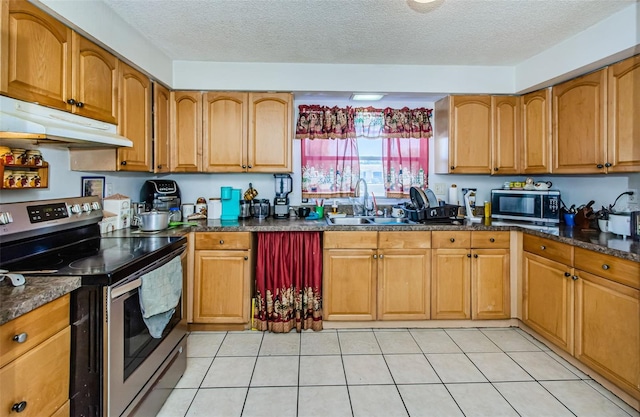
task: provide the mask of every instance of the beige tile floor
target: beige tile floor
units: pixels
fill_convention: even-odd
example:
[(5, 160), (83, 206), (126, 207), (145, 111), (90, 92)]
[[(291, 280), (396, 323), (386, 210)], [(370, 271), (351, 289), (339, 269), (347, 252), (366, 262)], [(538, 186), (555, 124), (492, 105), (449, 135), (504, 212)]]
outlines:
[(158, 415), (162, 417), (207, 417), (224, 416), (300, 417), (451, 416), (549, 416), (640, 417), (639, 413), (522, 330), (510, 329), (353, 329), (281, 334), (254, 332), (196, 332), (189, 335), (187, 370)]

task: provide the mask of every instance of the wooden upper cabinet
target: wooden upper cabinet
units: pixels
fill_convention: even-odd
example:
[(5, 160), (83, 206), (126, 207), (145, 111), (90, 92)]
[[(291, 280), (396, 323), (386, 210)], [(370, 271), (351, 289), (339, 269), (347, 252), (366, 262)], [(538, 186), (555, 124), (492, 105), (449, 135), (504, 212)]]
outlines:
[(2, 26), (8, 29), (3, 31), (0, 46), (2, 53), (2, 69), (0, 77), (0, 89), (6, 94), (17, 99), (33, 102), (110, 123), (117, 124), (118, 86), (118, 58), (73, 31), (58, 21), (24, 0), (13, 0), (2, 2)]
[(605, 166), (608, 172), (640, 172), (640, 55), (625, 60), (608, 67), (608, 128), (607, 159)]
[(171, 172), (197, 172), (202, 171), (202, 92), (180, 91), (171, 92), (173, 99), (171, 100), (173, 120), (170, 152), (171, 168)]
[(550, 173), (551, 161), (551, 88), (530, 92), (520, 97), (521, 105), (521, 151), (522, 155), (521, 172), (525, 174), (546, 173)]
[(126, 64), (120, 63), (120, 97), (118, 133), (133, 142), (133, 147), (129, 148), (123, 147), (117, 150), (117, 169), (124, 171), (152, 171), (151, 166), (151, 82), (145, 75)]
[(60, 109), (70, 111), (71, 107), (67, 102), (72, 93), (71, 78), (72, 30), (39, 9), (24, 0), (1, 1), (2, 23), (0, 46), (2, 58), (0, 76), (0, 90), (11, 97)]
[(491, 96), (448, 96), (435, 103), (435, 151), (436, 155), (435, 168), (436, 173), (485, 174), (491, 174), (492, 138), (492, 123)]
[(171, 133), (171, 94), (169, 90), (158, 83), (154, 83), (153, 96), (153, 111), (154, 135), (153, 139), (154, 145), (153, 150), (154, 172), (159, 173), (170, 172), (170, 156), (169, 141)]
[(292, 171), (292, 145), (293, 101), (291, 93), (249, 93), (249, 117), (250, 123), (248, 133), (248, 161), (247, 168), (248, 172), (263, 172), (272, 173)]
[(72, 77), (73, 83), (71, 107), (73, 112), (77, 114), (115, 124), (117, 123), (118, 83), (118, 66), (119, 60), (113, 55), (74, 32), (73, 37), (73, 54)]
[(492, 122), (492, 138), (493, 142), (492, 147), (492, 174), (516, 174), (520, 172), (520, 101), (518, 96), (491, 96)]
[(203, 117), (204, 121), (203, 144), (203, 170), (207, 172), (247, 172), (247, 154), (246, 143), (248, 119), (248, 93), (234, 92), (210, 92), (204, 94), (204, 112)]
[(603, 69), (557, 85), (552, 88), (553, 106), (553, 160), (552, 173), (603, 173), (606, 161), (606, 70)]

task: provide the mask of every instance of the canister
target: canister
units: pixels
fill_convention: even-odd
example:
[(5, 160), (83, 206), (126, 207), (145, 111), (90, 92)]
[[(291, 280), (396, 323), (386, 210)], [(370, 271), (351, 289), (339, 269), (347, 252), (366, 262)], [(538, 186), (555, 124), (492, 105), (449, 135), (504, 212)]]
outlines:
[(38, 174), (39, 173), (31, 171), (27, 173), (28, 186), (30, 187), (37, 188), (41, 187), (41, 179)]
[(21, 148), (12, 148), (11, 151), (13, 155), (13, 163), (18, 165), (22, 165), (26, 164), (26, 150)]
[(6, 165), (10, 165), (14, 163), (14, 159), (13, 154), (10, 149), (9, 147), (4, 146), (0, 146), (0, 160), (2, 160), (3, 164)]
[(210, 198), (208, 203), (207, 216), (208, 219), (220, 219), (221, 216), (222, 206), (221, 200), (218, 198)]
[(204, 215), (205, 217), (207, 216), (208, 208), (207, 204), (205, 203), (197, 203), (195, 206), (195, 213), (198, 214)]
[(42, 166), (43, 164), (42, 156), (40, 151), (38, 150), (30, 150), (26, 151), (26, 162), (28, 165), (37, 166)]

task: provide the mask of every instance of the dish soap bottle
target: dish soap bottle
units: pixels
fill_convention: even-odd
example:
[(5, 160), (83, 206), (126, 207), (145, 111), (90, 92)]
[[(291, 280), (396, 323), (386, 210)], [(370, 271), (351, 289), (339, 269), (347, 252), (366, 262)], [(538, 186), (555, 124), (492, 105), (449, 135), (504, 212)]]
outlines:
[(332, 212), (333, 214), (337, 214), (338, 212), (338, 205), (336, 200), (334, 200), (331, 207), (332, 207)]

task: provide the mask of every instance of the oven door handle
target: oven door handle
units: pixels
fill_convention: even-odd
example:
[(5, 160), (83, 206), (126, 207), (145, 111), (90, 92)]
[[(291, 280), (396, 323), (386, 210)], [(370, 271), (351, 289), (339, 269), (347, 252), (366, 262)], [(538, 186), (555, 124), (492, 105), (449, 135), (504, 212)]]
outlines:
[(128, 282), (118, 287), (113, 289), (111, 292), (111, 299), (113, 300), (128, 292), (141, 286), (141, 278), (138, 278), (133, 281)]
[(111, 288), (110, 293), (110, 298), (113, 300), (132, 290), (141, 286), (141, 276), (146, 274), (166, 264), (177, 256), (183, 256), (186, 252), (186, 245), (184, 245), (157, 261), (153, 263), (148, 267), (143, 269), (135, 274), (124, 280), (124, 282), (120, 283), (116, 286)]

